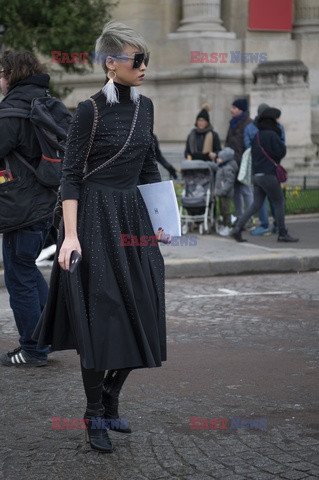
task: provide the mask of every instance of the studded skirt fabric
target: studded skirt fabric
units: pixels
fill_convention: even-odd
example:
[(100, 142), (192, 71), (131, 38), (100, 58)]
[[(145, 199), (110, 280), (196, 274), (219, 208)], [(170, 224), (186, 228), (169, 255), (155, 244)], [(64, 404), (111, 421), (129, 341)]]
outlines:
[[(37, 329), (39, 344), (51, 344), (52, 350), (77, 349), (84, 367), (99, 370), (124, 368), (153, 367), (160, 366), (162, 361), (166, 360), (166, 342), (163, 258), (157, 245), (153, 241), (143, 242), (147, 245), (124, 245), (130, 243), (127, 239), (152, 237), (154, 234), (144, 202), (137, 188), (129, 190), (119, 190), (91, 182), (87, 182), (83, 190), (79, 204), (79, 229), (78, 234), (82, 250), (82, 260), (75, 275), (61, 270), (56, 259), (53, 266), (49, 299)], [(60, 244), (63, 237), (63, 225), (60, 226)], [(70, 307), (69, 295), (73, 296)]]
[[(83, 162), (79, 146), (66, 158), (64, 198), (78, 198), (78, 236), (82, 249), (82, 260), (74, 275), (64, 271), (59, 267), (56, 254), (51, 276), (49, 298), (34, 335), (39, 345), (50, 344), (53, 350), (76, 349), (80, 356), (83, 367), (97, 370), (127, 368), (158, 367), (166, 358), (165, 303), (164, 294), (164, 262), (158, 246), (154, 241), (141, 242), (141, 237), (145, 238), (155, 236), (146, 207), (137, 187), (138, 183), (156, 182), (160, 179), (155, 161), (149, 154), (149, 129), (141, 128), (148, 122), (149, 102), (143, 97), (137, 126), (130, 147), (125, 156), (96, 176), (82, 182), (78, 180), (83, 170)], [(105, 124), (110, 126), (109, 115), (114, 115), (113, 123), (116, 127), (117, 116), (128, 119), (127, 127), (118, 143), (123, 144), (129, 128), (133, 110), (129, 103), (105, 110), (105, 100), (101, 99), (100, 120), (97, 133), (97, 143), (93, 149), (91, 161), (95, 167), (99, 161), (98, 155), (102, 150), (105, 134)], [(81, 114), (78, 125), (74, 126), (71, 137), (82, 138), (78, 131), (87, 119)], [(64, 239), (63, 221), (59, 233), (58, 252)], [(129, 242), (133, 237), (138, 241)]]

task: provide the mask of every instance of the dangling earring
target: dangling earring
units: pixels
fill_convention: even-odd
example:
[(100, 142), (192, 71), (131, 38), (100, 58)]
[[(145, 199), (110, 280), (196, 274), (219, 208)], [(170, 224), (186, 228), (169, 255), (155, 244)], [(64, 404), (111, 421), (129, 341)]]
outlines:
[(109, 70), (107, 74), (107, 76), (109, 80), (104, 86), (102, 89), (102, 91), (106, 98), (106, 103), (110, 104), (111, 105), (118, 103), (119, 103), (119, 93), (117, 88), (114, 83), (114, 79), (116, 78), (116, 72), (113, 70)]
[(140, 95), (137, 90), (136, 87), (131, 87), (130, 90), (130, 99), (135, 103), (137, 103), (138, 100)]

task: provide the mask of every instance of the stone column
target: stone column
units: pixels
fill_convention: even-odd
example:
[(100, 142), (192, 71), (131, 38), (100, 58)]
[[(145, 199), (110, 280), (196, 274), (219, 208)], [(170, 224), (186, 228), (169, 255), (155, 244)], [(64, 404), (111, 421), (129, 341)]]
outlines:
[(293, 36), (305, 35), (309, 36), (309, 35), (313, 36), (313, 34), (319, 34), (319, 0), (294, 0), (294, 15)]
[(183, 0), (183, 17), (180, 23), (180, 27), (178, 28), (178, 32), (185, 33), (189, 32), (192, 33), (208, 33), (212, 36), (230, 37), (234, 38), (234, 34), (227, 32), (225, 28), (222, 24), (222, 21), (220, 17), (220, 0)]

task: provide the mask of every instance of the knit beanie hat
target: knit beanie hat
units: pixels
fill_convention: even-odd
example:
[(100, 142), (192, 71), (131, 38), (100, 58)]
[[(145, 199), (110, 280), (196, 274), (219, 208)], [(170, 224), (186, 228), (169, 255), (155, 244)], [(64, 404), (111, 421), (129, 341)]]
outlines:
[(234, 158), (235, 151), (231, 148), (229, 147), (225, 147), (225, 148), (218, 152), (217, 157), (221, 158), (223, 161), (223, 162), (231, 160)]
[(202, 107), (201, 111), (197, 115), (195, 124), (196, 124), (198, 119), (201, 118), (205, 119), (210, 125), (210, 119), (209, 112), (211, 108), (210, 105), (206, 103), (207, 104), (203, 104)]
[(259, 104), (257, 111), (257, 114), (260, 116), (264, 110), (268, 109), (269, 108), (270, 108), (268, 104), (264, 103), (260, 103), (262, 104)]
[(260, 119), (271, 119), (275, 120), (279, 118), (281, 115), (281, 111), (278, 109), (273, 107), (269, 107), (262, 112), (260, 116)]
[(244, 112), (248, 110), (248, 104), (246, 99), (237, 99), (231, 104)]

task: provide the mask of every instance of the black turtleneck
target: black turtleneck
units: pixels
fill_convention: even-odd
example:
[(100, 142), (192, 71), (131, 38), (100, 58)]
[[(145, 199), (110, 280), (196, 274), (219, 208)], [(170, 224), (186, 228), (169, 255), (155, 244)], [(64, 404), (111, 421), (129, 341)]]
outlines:
[[(119, 90), (120, 102), (112, 105), (106, 103), (106, 98), (101, 90), (93, 96), (98, 109), (98, 123), (91, 151), (89, 157), (86, 161), (87, 150), (90, 138), (94, 115), (91, 101), (87, 100), (80, 103), (74, 115), (72, 125), (68, 137), (68, 141), (63, 169), (63, 177), (61, 190), (63, 200), (79, 198), (82, 185), (83, 168), (86, 162), (88, 172), (93, 170), (118, 153), (126, 142), (129, 135), (136, 106), (130, 99), (130, 87), (116, 84)], [(113, 162), (90, 177), (88, 181), (106, 184), (115, 188), (133, 188), (136, 182), (142, 183), (159, 182), (160, 178), (157, 167), (153, 145), (153, 106), (151, 100), (141, 94), (138, 115), (135, 128), (126, 151)], [(144, 158), (147, 163), (147, 172), (143, 169)]]
[(120, 84), (116, 82), (114, 82), (114, 84), (118, 90), (119, 94), (119, 99), (120, 103), (128, 103), (133, 101), (130, 98), (130, 91), (131, 87)]

